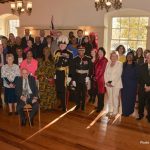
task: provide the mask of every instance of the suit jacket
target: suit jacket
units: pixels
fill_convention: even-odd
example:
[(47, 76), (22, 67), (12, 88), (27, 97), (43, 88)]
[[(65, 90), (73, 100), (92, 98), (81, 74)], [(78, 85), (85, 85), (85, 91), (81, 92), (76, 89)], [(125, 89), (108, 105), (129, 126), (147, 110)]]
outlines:
[[(28, 77), (28, 81), (30, 88), (32, 92), (31, 96), (30, 94), (31, 99), (34, 97), (38, 97), (38, 90), (35, 79), (34, 77), (29, 75)], [(23, 77), (19, 77), (16, 82), (16, 88), (15, 89), (18, 100), (20, 100), (21, 95), (22, 97), (23, 87)]]
[(122, 88), (122, 82), (121, 78), (123, 66), (121, 62), (117, 61), (115, 65), (111, 68), (110, 66), (111, 62), (108, 62), (106, 68), (104, 75), (105, 84), (106, 83), (109, 81), (113, 81), (110, 83), (116, 88)]
[[(27, 47), (27, 41), (25, 36), (22, 38), (21, 45), (23, 49)], [(29, 37), (29, 41), (30, 39), (34, 45), (34, 37), (33, 39), (30, 35)]]
[(150, 77), (148, 69), (148, 63), (144, 63), (144, 64), (140, 66), (139, 73), (139, 83), (141, 90), (142, 88), (144, 92), (144, 89), (145, 85), (150, 86)]
[(41, 43), (41, 44), (46, 45), (47, 44), (47, 40), (45, 36), (43, 40)]
[(43, 56), (43, 51), (44, 45), (42, 44), (37, 45), (35, 42), (33, 46), (34, 52), (33, 53), (35, 56), (35, 58), (42, 58)]
[(139, 88), (138, 92), (140, 96), (144, 96), (145, 99), (150, 99), (150, 92), (145, 92), (145, 88), (144, 90), (145, 85), (150, 86), (150, 77), (148, 69), (148, 63), (144, 63), (144, 64), (140, 66), (139, 73), (139, 78), (138, 82), (139, 84)]
[(78, 46), (82, 46), (84, 43), (84, 37), (82, 37), (81, 42), (80, 44), (79, 42), (79, 38), (76, 38)]
[[(18, 54), (14, 59), (14, 64), (20, 65), (19, 64), (18, 59)], [(26, 59), (26, 54), (24, 52), (22, 55), (23, 60)]]

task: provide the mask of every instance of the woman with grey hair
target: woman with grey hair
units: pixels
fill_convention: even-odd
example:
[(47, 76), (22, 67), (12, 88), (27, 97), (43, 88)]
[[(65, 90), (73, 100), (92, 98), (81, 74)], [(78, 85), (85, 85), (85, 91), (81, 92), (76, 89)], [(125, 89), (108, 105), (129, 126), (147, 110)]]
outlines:
[(122, 82), (121, 78), (122, 72), (122, 64), (119, 60), (118, 62), (118, 56), (116, 52), (114, 50), (110, 55), (110, 60), (107, 64), (106, 69), (104, 75), (105, 84), (108, 96), (108, 116), (114, 116), (118, 113), (119, 109), (119, 94), (120, 90), (122, 87)]
[(17, 102), (17, 98), (15, 92), (15, 85), (17, 77), (20, 76), (20, 70), (18, 65), (14, 64), (13, 65), (14, 58), (13, 54), (7, 54), (6, 57), (7, 64), (2, 66), (1, 71), (1, 77), (3, 78), (5, 90), (5, 98), (8, 103), (9, 109), (9, 113), (7, 114), (12, 115), (13, 110), (12, 109), (13, 104), (14, 104), (15, 112), (15, 114), (17, 114), (16, 109)]

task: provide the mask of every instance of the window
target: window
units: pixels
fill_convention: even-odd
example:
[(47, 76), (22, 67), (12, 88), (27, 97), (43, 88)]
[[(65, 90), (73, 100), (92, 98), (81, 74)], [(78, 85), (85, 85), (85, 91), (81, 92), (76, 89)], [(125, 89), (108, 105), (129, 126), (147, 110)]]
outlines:
[(19, 20), (9, 20), (9, 33), (13, 33), (16, 37), (17, 35), (17, 31), (16, 27), (19, 27)]
[(130, 48), (135, 50), (139, 47), (146, 48), (147, 32), (146, 26), (148, 26), (148, 17), (113, 17), (112, 20), (112, 28), (111, 45), (111, 50), (115, 50), (118, 45), (123, 45), (128, 49)]

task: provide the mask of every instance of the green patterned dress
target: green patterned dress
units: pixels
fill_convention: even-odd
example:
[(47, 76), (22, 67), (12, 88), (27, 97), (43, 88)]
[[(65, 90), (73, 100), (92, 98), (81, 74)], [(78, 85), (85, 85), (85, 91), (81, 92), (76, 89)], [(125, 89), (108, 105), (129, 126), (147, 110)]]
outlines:
[(39, 66), (37, 72), (37, 77), (39, 81), (39, 88), (40, 104), (41, 108), (46, 109), (44, 110), (49, 110), (53, 107), (56, 102), (56, 95), (55, 88), (55, 84), (50, 84), (49, 80), (50, 78), (54, 78), (54, 74), (55, 70), (54, 62), (52, 61), (48, 61), (46, 62), (42, 60), (39, 61)]

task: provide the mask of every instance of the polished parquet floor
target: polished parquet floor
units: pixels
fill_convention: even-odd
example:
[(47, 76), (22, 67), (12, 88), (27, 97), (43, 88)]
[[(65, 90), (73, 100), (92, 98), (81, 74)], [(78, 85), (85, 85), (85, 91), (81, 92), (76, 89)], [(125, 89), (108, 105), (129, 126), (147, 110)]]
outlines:
[(85, 112), (79, 110), (74, 112), (73, 108), (73, 104), (71, 104), (69, 112), (64, 113), (56, 108), (54, 111), (48, 112), (41, 112), (41, 124), (39, 124), (37, 116), (35, 119), (35, 123), (34, 127), (30, 128), (28, 123), (26, 127), (20, 127), (18, 119), (18, 116), (8, 116), (7, 112), (1, 108), (0, 111), (0, 150), (150, 150), (150, 123), (148, 123), (146, 119), (140, 121), (136, 121), (134, 116), (128, 117), (128, 118), (117, 115), (116, 118), (110, 120), (105, 116), (105, 112), (99, 113), (94, 112), (94, 106), (88, 105)]

